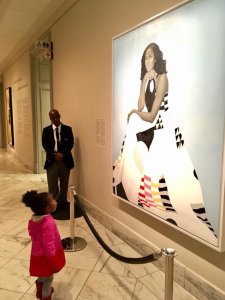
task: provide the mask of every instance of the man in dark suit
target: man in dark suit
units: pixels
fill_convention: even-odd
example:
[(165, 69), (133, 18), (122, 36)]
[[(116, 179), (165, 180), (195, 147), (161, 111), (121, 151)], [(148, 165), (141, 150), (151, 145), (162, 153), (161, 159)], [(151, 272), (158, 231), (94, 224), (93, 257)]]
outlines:
[(74, 167), (74, 163), (71, 151), (73, 147), (74, 143), (74, 139), (72, 129), (70, 126), (65, 125), (61, 123), (60, 118), (61, 117), (57, 109), (52, 109), (49, 113), (49, 117), (51, 121), (51, 125), (44, 128), (42, 134), (42, 145), (46, 153), (46, 159), (44, 167), (47, 171), (47, 175), (48, 187), (49, 191), (58, 202), (58, 210), (62, 209), (67, 208), (67, 193), (69, 180), (70, 170)]

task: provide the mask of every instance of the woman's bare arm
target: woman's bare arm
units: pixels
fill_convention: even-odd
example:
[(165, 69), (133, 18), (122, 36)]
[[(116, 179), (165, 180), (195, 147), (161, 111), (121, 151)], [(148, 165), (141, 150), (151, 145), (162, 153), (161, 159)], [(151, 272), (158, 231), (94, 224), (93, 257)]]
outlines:
[(147, 72), (144, 77), (141, 83), (140, 90), (140, 94), (138, 100), (138, 110), (141, 111), (144, 109), (145, 103), (145, 97), (146, 87), (149, 81), (156, 78), (157, 77), (157, 73), (153, 70), (150, 70), (152, 71)]
[[(128, 120), (131, 115), (131, 114), (136, 113), (139, 115), (142, 120), (152, 123), (154, 121), (165, 95), (168, 91), (168, 79), (166, 73), (159, 75), (158, 78), (156, 85), (156, 92), (154, 102), (152, 108), (150, 112), (144, 112), (142, 111), (143, 109), (140, 105), (140, 109), (142, 110), (139, 110), (139, 102), (138, 105), (138, 110), (134, 109), (129, 113), (128, 118)], [(140, 103), (141, 105), (141, 100)]]

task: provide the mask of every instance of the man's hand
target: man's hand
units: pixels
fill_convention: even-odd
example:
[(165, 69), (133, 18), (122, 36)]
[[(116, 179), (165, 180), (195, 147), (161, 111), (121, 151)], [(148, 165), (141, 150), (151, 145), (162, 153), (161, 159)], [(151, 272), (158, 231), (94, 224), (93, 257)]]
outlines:
[(62, 154), (58, 152), (57, 152), (55, 153), (54, 154), (55, 160), (60, 161), (62, 161), (63, 158), (63, 154)]

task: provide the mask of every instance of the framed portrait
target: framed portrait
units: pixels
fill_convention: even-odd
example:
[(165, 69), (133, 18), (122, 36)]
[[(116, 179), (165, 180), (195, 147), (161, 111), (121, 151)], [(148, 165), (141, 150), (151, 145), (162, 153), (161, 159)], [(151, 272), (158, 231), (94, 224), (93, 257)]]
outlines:
[(14, 146), (14, 134), (13, 119), (13, 115), (12, 98), (12, 92), (11, 87), (9, 87), (5, 89), (5, 101), (6, 113), (7, 131), (7, 142), (10, 146)]
[(225, 87), (224, 83), (225, 73), (225, 63), (224, 59), (225, 47), (225, 0), (196, 0), (186, 2), (150, 19), (123, 33), (113, 38), (113, 106), (112, 129), (112, 189), (113, 195), (120, 199), (218, 251), (225, 251), (224, 230), (224, 139)]

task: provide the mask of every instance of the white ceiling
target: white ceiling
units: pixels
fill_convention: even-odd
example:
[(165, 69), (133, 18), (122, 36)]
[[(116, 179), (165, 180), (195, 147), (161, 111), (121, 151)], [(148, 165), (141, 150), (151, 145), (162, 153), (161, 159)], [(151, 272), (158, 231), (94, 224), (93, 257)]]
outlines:
[(61, 16), (76, 2), (80, 0), (0, 0), (0, 76), (4, 71), (4, 70), (12, 64), (15, 60), (20, 55), (32, 45), (35, 41), (39, 39), (41, 35), (47, 31), (54, 23)]

